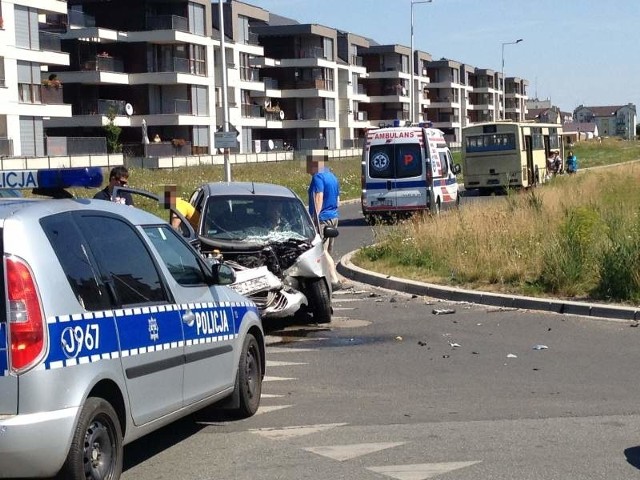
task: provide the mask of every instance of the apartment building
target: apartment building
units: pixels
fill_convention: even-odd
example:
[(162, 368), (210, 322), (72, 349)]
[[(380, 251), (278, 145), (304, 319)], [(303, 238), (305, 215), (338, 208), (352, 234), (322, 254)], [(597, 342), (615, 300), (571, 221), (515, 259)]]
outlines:
[[(212, 38), (211, 3), (206, 0), (145, 0), (134, 2), (123, 0), (100, 2), (89, 0), (69, 0), (62, 39), (64, 50), (70, 53), (69, 67), (56, 69), (57, 78), (65, 85), (64, 99), (73, 109), (73, 118), (53, 118), (46, 121), (47, 134), (74, 137), (105, 137), (104, 126), (111, 123), (123, 129), (119, 139), (128, 155), (139, 156), (209, 154), (213, 144), (212, 111), (215, 91), (211, 68), (214, 64), (214, 46), (220, 42)], [(127, 11), (126, 16), (115, 13)]]
[(617, 136), (622, 138), (631, 139), (635, 138), (635, 128), (637, 121), (637, 112), (634, 104), (630, 103), (626, 105), (602, 106), (587, 106), (581, 105), (576, 108), (573, 113), (575, 121), (581, 123), (596, 123), (599, 135), (604, 136)]
[(15, 0), (11, 2), (0, 1), (0, 156), (43, 156), (46, 150), (43, 129), (44, 118), (71, 117), (71, 107), (63, 102), (63, 87), (54, 77), (50, 82), (47, 71), (69, 63), (69, 55), (61, 51), (60, 35), (47, 31), (47, 20), (49, 16), (67, 13), (67, 2), (62, 0)]
[(367, 110), (363, 107), (371, 102), (370, 100), (365, 82), (369, 75), (364, 65), (364, 60), (362, 54), (370, 45), (369, 39), (346, 32), (338, 31), (338, 70), (339, 136), (342, 148), (357, 148), (362, 146), (362, 140), (366, 137), (365, 132), (370, 126)]
[(513, 120), (514, 121), (522, 121), (526, 118), (527, 108), (526, 102), (527, 100), (527, 93), (528, 81), (517, 77), (505, 77), (504, 112), (504, 118)]
[[(0, 116), (0, 153), (33, 156), (58, 152), (56, 140), (66, 139), (67, 149), (82, 153), (91, 153), (91, 139), (105, 143), (106, 128), (110, 123), (122, 129), (118, 140), (127, 156), (157, 157), (218, 154), (213, 138), (225, 123), (240, 133), (237, 152), (246, 153), (285, 149), (289, 145), (297, 150), (316, 148), (342, 149), (359, 147), (367, 129), (397, 122), (428, 121), (442, 130), (454, 145), (460, 141), (462, 128), (470, 123), (500, 119), (503, 104), (506, 118), (524, 119), (527, 81), (514, 77), (507, 79), (504, 100), (500, 73), (444, 58), (434, 61), (429, 53), (398, 45), (378, 45), (373, 40), (322, 25), (300, 23), (237, 0), (223, 1), (220, 22), (220, 4), (204, 0), (67, 0), (24, 1), (27, 25), (38, 25), (37, 44), (32, 31), (21, 41), (31, 52), (25, 56), (6, 27), (16, 24), (14, 11), (23, 11), (19, 1), (7, 7), (1, 2), (4, 28), (0, 28), (1, 45), (0, 79), (10, 88), (0, 89)], [(67, 53), (51, 51), (50, 43)], [(16, 109), (28, 103), (30, 110)]]

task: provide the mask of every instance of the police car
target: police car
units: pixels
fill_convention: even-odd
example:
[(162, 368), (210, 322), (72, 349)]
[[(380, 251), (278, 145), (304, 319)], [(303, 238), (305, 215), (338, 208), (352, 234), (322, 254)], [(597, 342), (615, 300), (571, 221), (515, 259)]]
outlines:
[[(0, 245), (2, 249), (0, 319), (0, 477), (35, 477), (59, 475), (66, 479), (118, 479), (122, 470), (124, 445), (191, 412), (223, 399), (240, 417), (253, 415), (258, 408), (265, 365), (264, 333), (255, 304), (226, 286), (235, 280), (233, 270), (223, 263), (209, 265), (166, 221), (136, 208), (101, 200), (75, 199), (1, 198), (0, 203)], [(67, 187), (99, 187), (103, 179), (99, 168), (1, 172), (1, 186), (49, 191), (60, 198)]]

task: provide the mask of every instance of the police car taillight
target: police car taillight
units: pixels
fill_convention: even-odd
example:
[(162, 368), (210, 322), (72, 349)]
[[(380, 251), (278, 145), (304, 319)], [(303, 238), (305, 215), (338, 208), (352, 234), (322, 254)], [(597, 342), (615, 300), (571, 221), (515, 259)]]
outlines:
[(33, 277), (31, 270), (25, 262), (15, 257), (9, 257), (6, 261), (7, 284), (9, 315), (9, 335), (11, 347), (10, 363), (12, 371), (17, 372), (23, 371), (35, 365), (45, 351), (45, 327), (39, 295)]

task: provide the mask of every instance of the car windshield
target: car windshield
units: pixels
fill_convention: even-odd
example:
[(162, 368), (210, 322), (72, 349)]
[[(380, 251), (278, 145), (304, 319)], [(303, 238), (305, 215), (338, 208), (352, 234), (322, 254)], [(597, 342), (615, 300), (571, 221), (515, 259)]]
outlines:
[(203, 214), (203, 218), (201, 235), (213, 240), (236, 241), (251, 243), (264, 243), (282, 241), (291, 239), (309, 241), (314, 238), (316, 231), (301, 201), (296, 198), (250, 195), (245, 196), (212, 196), (208, 198)]

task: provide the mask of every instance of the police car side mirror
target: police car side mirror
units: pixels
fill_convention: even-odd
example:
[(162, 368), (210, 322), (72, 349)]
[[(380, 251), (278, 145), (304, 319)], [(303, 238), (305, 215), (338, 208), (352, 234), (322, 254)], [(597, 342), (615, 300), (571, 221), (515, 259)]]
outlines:
[(462, 170), (460, 164), (454, 164), (452, 168), (453, 173), (456, 175), (460, 174)]
[(339, 232), (337, 228), (329, 226), (325, 226), (323, 232), (323, 238), (334, 238), (338, 236)]
[(213, 263), (211, 267), (212, 278), (215, 284), (222, 285), (228, 285), (233, 284), (236, 280), (235, 271), (229, 265), (222, 263)]

